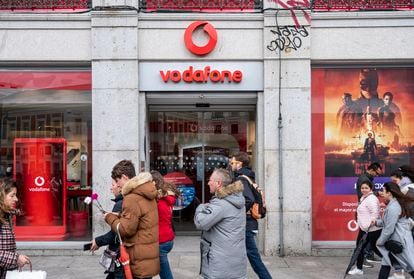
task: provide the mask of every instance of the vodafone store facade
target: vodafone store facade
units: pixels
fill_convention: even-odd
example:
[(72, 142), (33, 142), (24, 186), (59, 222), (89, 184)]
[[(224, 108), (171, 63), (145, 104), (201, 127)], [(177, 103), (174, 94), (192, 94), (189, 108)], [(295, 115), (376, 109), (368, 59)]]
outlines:
[[(240, 150), (249, 154), (257, 183), (264, 189), (268, 213), (259, 223), (258, 243), (261, 251), (268, 255), (298, 254), (302, 255), (340, 253), (338, 248), (353, 248), (358, 230), (354, 217), (357, 202), (354, 185), (357, 178), (372, 160), (380, 161), (385, 174), (374, 181), (380, 190), (391, 170), (402, 164), (411, 164), (412, 122), (414, 118), (410, 109), (414, 101), (414, 48), (414, 18), (411, 11), (317, 11), (310, 9), (285, 10), (278, 1), (260, 2), (260, 8), (241, 10), (213, 10), (205, 13), (144, 10), (141, 5), (145, 1), (127, 1), (131, 6), (117, 6), (119, 1), (94, 1), (80, 12), (1, 10), (0, 16), (0, 177), (11, 177), (17, 181), (22, 214), (14, 219), (19, 249), (54, 253), (53, 249), (66, 249), (68, 254), (80, 253), (83, 244), (109, 229), (98, 209), (84, 203), (85, 198), (96, 192), (104, 209), (112, 209), (111, 169), (119, 160), (132, 160), (138, 172), (156, 170), (180, 189), (182, 196), (174, 206), (173, 220), (177, 235), (199, 235), (192, 221), (197, 204), (209, 202), (211, 196), (207, 182), (214, 168), (228, 168), (229, 155)], [(344, 112), (344, 95), (354, 102), (359, 101), (362, 84), (367, 83), (377, 91), (377, 106), (364, 107), (360, 119)], [(391, 92), (402, 116), (386, 127), (375, 115), (385, 104), (385, 92)], [(376, 138), (374, 151), (364, 145), (369, 133)]]

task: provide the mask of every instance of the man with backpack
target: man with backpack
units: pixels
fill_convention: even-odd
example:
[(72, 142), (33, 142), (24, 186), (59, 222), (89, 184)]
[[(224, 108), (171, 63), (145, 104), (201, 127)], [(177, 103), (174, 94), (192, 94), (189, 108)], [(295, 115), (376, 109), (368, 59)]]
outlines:
[[(258, 199), (257, 194), (255, 198), (254, 189), (255, 174), (249, 166), (250, 162), (248, 154), (244, 152), (239, 152), (230, 156), (230, 161), (229, 163), (234, 174), (235, 179), (240, 181), (243, 183), (244, 189), (243, 194), (245, 199), (246, 215), (246, 250), (249, 261), (253, 269), (260, 279), (270, 279), (272, 278), (266, 267), (263, 263), (255, 241), (255, 237), (258, 231), (258, 221), (253, 217), (251, 212), (254, 204), (265, 202)], [(260, 217), (255, 217), (258, 218), (263, 217), (263, 215)]]

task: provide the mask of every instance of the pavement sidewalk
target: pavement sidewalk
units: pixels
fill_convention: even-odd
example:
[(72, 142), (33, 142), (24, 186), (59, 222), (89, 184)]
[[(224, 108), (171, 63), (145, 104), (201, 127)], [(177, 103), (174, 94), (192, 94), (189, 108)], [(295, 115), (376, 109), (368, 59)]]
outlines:
[[(277, 257), (263, 257), (263, 261), (268, 268), (273, 278), (284, 279), (301, 279), (305, 278), (324, 279), (330, 279), (343, 278), (344, 272), (349, 262), (349, 257), (285, 257), (281, 258)], [(31, 256), (34, 271), (39, 269), (47, 271), (48, 275), (48, 279), (52, 278), (61, 279), (96, 279), (105, 278), (104, 271), (98, 262), (100, 256), (86, 252), (80, 256)], [(169, 257), (172, 270), (176, 279), (188, 279), (198, 278), (200, 259), (198, 248), (199, 237), (190, 237), (177, 237), (175, 241), (175, 245)], [(365, 274), (362, 276), (349, 276), (346, 278), (377, 278), (380, 266), (380, 264), (375, 264), (374, 268), (370, 268), (364, 269)], [(257, 277), (248, 264), (248, 278), (257, 278)]]

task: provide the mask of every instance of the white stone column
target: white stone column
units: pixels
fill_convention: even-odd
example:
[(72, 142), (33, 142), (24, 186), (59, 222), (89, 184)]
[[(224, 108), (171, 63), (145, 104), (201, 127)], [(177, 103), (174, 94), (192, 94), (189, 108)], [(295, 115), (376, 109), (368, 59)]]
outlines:
[[(91, 17), (92, 51), (92, 83), (93, 159), (93, 191), (100, 195), (99, 199), (106, 210), (112, 210), (113, 204), (110, 200), (112, 196), (110, 191), (112, 167), (119, 161), (123, 159), (131, 160), (138, 169), (139, 140), (138, 133), (139, 122), (138, 73), (138, 19), (136, 11), (132, 10), (109, 10), (93, 11)], [(107, 231), (108, 227), (104, 221), (100, 212), (94, 209), (93, 222), (93, 231), (94, 237)], [(94, 5), (128, 5), (130, 1), (94, 1)]]
[[(279, 222), (280, 218), (279, 179), (279, 151), (282, 150), (282, 157), (283, 179), (282, 183), (283, 191), (283, 240), (285, 254), (310, 254), (311, 250), (311, 124), (311, 102), (310, 79), (311, 75), (310, 44), (310, 28), (301, 11), (295, 12), (302, 27), (297, 29), (289, 11), (269, 11), (264, 14), (264, 61), (265, 87), (263, 99), (264, 107), (264, 170), (266, 199), (269, 212), (264, 224), (260, 227), (264, 233), (264, 252), (268, 255), (278, 255), (280, 244), (280, 229)], [(278, 129), (278, 122), (279, 112), (281, 112), (282, 120), (282, 129)], [(278, 138), (280, 131), (282, 136), (281, 146), (279, 146)], [(279, 110), (279, 95), (281, 106)]]

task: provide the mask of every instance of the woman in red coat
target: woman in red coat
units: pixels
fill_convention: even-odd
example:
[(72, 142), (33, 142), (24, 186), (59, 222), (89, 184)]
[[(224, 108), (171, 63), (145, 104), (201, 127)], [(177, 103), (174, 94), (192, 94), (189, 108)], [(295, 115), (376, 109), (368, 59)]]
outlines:
[(155, 183), (157, 191), (159, 226), (160, 267), (160, 273), (159, 275), (161, 279), (174, 279), (169, 265), (168, 258), (168, 253), (172, 250), (173, 246), (173, 241), (175, 236), (172, 225), (172, 215), (173, 207), (175, 203), (176, 199), (180, 194), (173, 184), (165, 182), (161, 174), (157, 171), (151, 171), (151, 174)]
[(17, 189), (13, 180), (9, 179), (0, 179), (0, 279), (4, 279), (6, 276), (7, 270), (14, 269), (18, 267), (22, 267), (26, 264), (30, 263), (29, 257), (16, 253), (16, 246), (15, 237), (12, 225), (12, 215), (15, 211), (15, 207), (18, 200), (17, 195), (16, 197)]

